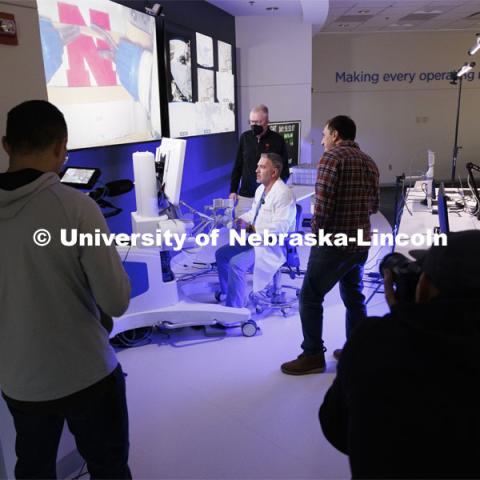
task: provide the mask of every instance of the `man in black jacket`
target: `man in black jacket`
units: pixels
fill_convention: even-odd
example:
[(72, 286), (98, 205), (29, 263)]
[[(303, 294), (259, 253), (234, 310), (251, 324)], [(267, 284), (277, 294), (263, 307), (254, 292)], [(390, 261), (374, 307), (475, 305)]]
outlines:
[(256, 189), (259, 185), (256, 181), (256, 174), (257, 164), (262, 154), (267, 153), (277, 153), (283, 158), (283, 166), (281, 178), (285, 183), (289, 178), (288, 155), (287, 148), (283, 138), (281, 135), (269, 129), (269, 113), (268, 108), (264, 105), (258, 105), (252, 109), (249, 116), (250, 130), (244, 132), (240, 137), (235, 163), (232, 172), (229, 198), (233, 199), (237, 204), (235, 212), (236, 218), (245, 213), (251, 208)]
[(320, 422), (326, 438), (339, 450), (348, 455), (353, 478), (480, 478), (480, 254), (480, 231), (466, 231), (448, 234), (448, 246), (431, 248), (421, 261), (422, 272), (417, 285), (415, 303), (399, 302), (395, 296), (391, 272), (385, 271), (385, 294), (392, 311), (382, 318), (372, 317), (361, 323), (347, 342), (338, 365), (338, 373), (320, 408)]

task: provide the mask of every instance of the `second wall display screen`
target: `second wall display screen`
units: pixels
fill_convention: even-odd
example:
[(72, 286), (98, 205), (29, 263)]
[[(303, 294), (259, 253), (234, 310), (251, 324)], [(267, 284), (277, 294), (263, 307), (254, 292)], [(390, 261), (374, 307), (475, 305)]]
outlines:
[(235, 109), (234, 78), (231, 45), (200, 33), (195, 33), (181, 27), (169, 25), (166, 32), (169, 63), (167, 67), (168, 73), (168, 85), (170, 136), (175, 138), (235, 131)]

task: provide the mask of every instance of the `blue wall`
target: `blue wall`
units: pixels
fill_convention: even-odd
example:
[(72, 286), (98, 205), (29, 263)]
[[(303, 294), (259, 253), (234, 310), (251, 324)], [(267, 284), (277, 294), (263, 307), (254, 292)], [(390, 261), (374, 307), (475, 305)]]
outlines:
[[(181, 199), (199, 210), (205, 205), (210, 204), (213, 198), (226, 197), (229, 192), (230, 175), (237, 148), (237, 132), (219, 134), (187, 138), (187, 145), (182, 185)], [(213, 37), (231, 44), (235, 53), (235, 24), (234, 17), (202, 0), (191, 1), (172, 0), (160, 2), (164, 8), (164, 20)], [(150, 151), (154, 153), (160, 142), (147, 142), (147, 143), (97, 148), (74, 151), (69, 154), (68, 166), (93, 166), (102, 169), (100, 181), (104, 183), (124, 178), (133, 179), (132, 154), (136, 151)], [(110, 202), (124, 209), (122, 213), (107, 220), (112, 232), (131, 232), (130, 212), (135, 210), (135, 195), (133, 191), (122, 196), (112, 198)], [(156, 2), (148, 1), (123, 0), (117, 2), (142, 11), (144, 5), (149, 6)]]

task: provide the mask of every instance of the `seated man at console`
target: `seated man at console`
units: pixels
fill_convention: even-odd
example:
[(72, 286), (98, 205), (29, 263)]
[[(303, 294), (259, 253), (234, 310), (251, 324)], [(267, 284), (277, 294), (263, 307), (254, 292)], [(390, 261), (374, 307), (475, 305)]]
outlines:
[(448, 246), (434, 246), (422, 255), (420, 276), (416, 282), (415, 303), (403, 301), (402, 296), (416, 280), (408, 269), (398, 270), (396, 266), (384, 262), (385, 292), (391, 312), (383, 317), (370, 317), (358, 326), (346, 343), (339, 362), (337, 376), (326, 395), (320, 410), (320, 422), (326, 438), (339, 450), (348, 455), (353, 478), (480, 478), (480, 354), (480, 258), (478, 254), (480, 231), (464, 231), (448, 234)]
[[(249, 233), (265, 234), (266, 232), (276, 234), (286, 233), (294, 229), (296, 212), (295, 199), (291, 191), (281, 179), (283, 160), (278, 154), (272, 153), (261, 154), (257, 165), (256, 174), (257, 182), (261, 184), (256, 190), (253, 204), (250, 210), (234, 221), (237, 229), (244, 229)], [(276, 271), (282, 266), (286, 259), (285, 249), (282, 245), (270, 246), (255, 246), (234, 244), (223, 246), (216, 251), (216, 259), (220, 283), (220, 290), (216, 295), (218, 300), (221, 294), (226, 294), (226, 306), (235, 307), (244, 307), (246, 302), (246, 273), (254, 267), (253, 291), (258, 292), (265, 288), (272, 279)]]

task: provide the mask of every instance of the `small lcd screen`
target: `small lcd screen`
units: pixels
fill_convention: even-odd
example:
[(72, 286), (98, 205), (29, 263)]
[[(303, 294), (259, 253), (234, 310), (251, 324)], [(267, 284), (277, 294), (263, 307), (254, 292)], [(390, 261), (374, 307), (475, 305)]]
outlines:
[(80, 188), (88, 189), (93, 187), (97, 180), (100, 174), (99, 169), (91, 168), (84, 168), (68, 167), (65, 171), (61, 179), (62, 183)]

